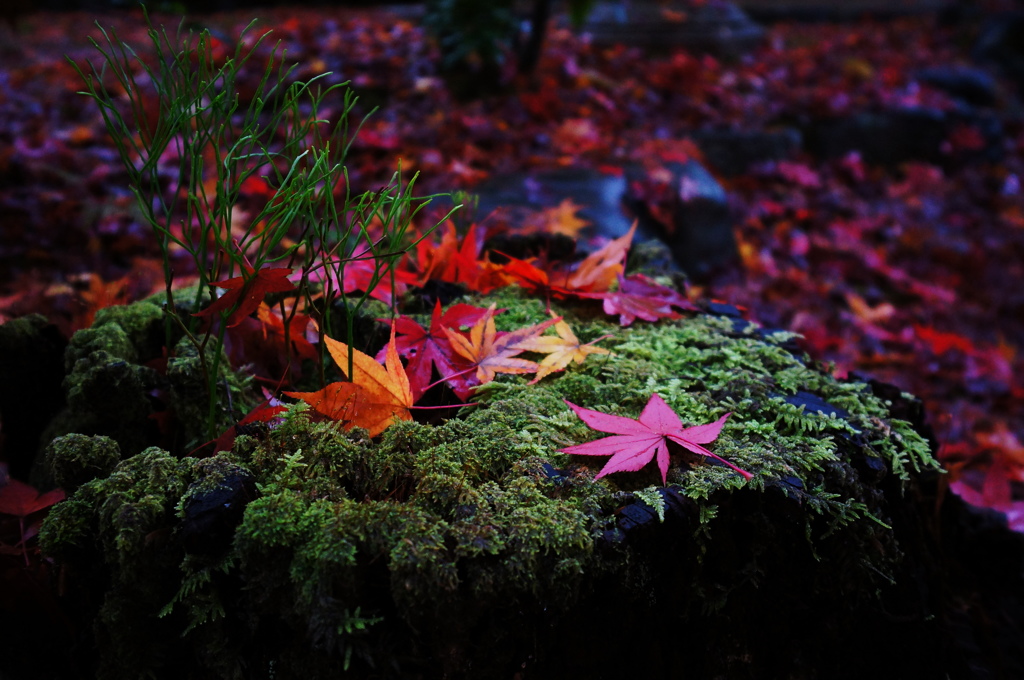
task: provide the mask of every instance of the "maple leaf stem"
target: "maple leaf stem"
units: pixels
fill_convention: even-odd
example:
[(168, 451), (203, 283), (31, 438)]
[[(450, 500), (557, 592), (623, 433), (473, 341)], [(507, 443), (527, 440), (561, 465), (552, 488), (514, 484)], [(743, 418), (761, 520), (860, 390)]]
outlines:
[(715, 454), (709, 452), (709, 456), (723, 463), (748, 480), (754, 476), (749, 472), (744, 470)]
[(476, 371), (476, 365), (463, 370), (449, 375), (429, 384), (423, 388), (423, 392), (425, 392), (431, 388), (439, 384), (444, 383), (452, 379), (468, 373)]

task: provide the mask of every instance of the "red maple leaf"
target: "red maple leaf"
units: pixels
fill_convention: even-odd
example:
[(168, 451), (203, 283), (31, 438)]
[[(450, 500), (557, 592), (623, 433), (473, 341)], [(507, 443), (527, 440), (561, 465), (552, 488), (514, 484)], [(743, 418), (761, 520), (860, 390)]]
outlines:
[(937, 355), (941, 355), (952, 350), (957, 350), (966, 354), (972, 354), (975, 350), (973, 342), (969, 339), (955, 333), (940, 331), (931, 327), (915, 324), (914, 329), (915, 335)]
[(275, 399), (269, 397), (251, 410), (246, 416), (235, 425), (228, 427), (214, 442), (213, 453), (224, 451), (231, 451), (239, 431), (239, 427), (256, 422), (270, 422), (286, 411), (288, 408)]
[(565, 401), (587, 425), (596, 430), (615, 434), (615, 436), (561, 449), (561, 452), (579, 455), (601, 455), (613, 456), (594, 479), (598, 479), (613, 472), (624, 471), (637, 471), (656, 457), (665, 484), (669, 462), (668, 441), (673, 441), (691, 451), (720, 461), (748, 479), (753, 476), (700, 445), (715, 441), (729, 414), (712, 423), (684, 429), (678, 416), (658, 394), (652, 394), (640, 417), (636, 420), (580, 407), (570, 402)]
[(279, 268), (261, 269), (257, 272), (243, 263), (244, 275), (214, 283), (215, 287), (224, 288), (227, 292), (214, 301), (205, 309), (193, 315), (209, 318), (216, 314), (234, 309), (227, 318), (227, 325), (231, 327), (239, 324), (257, 308), (267, 293), (293, 291), (294, 285), (286, 279), (293, 271), (289, 268)]
[[(28, 540), (37, 535), (42, 518), (34, 518), (31, 522), (27, 522), (30, 516), (49, 507), (65, 498), (65, 492), (60, 488), (41, 494), (33, 487), (17, 480), (8, 478), (5, 484), (0, 487), (0, 515), (11, 515), (18, 518), (20, 539), (16, 547), (20, 546), (26, 567), (30, 564)], [(6, 478), (6, 466), (0, 463), (0, 479)], [(0, 545), (5, 551), (8, 546)]]
[(24, 519), (33, 513), (49, 507), (65, 498), (65, 492), (61, 489), (57, 489), (41, 494), (32, 486), (14, 479), (9, 479), (5, 485), (0, 488), (0, 514), (12, 515)]
[(287, 327), (281, 314), (267, 305), (261, 303), (257, 310), (257, 318), (261, 323), (264, 337), (283, 347), (290, 343), (291, 349), (298, 358), (315, 360), (318, 356), (315, 348), (306, 337), (307, 328), (312, 320), (309, 316), (297, 313), (290, 319)]
[(448, 282), (461, 283), (471, 290), (478, 290), (479, 281), (482, 271), (481, 263), (478, 258), (480, 244), (476, 232), (476, 225), (472, 224), (464, 235), (457, 251), (451, 253), (444, 264), (444, 268), (440, 273), (440, 280)]
[[(438, 376), (443, 379), (466, 370), (469, 366), (453, 349), (445, 328), (456, 330), (463, 326), (472, 326), (487, 314), (487, 309), (461, 303), (452, 305), (442, 314), (439, 300), (433, 311), (429, 331), (411, 318), (404, 316), (396, 318), (393, 323), (398, 334), (395, 343), (398, 354), (407, 360), (406, 367), (414, 400), (418, 400), (433, 381), (433, 368), (437, 369)], [(376, 355), (377, 361), (384, 361), (387, 350), (387, 346)]]
[[(357, 291), (365, 292), (371, 297), (379, 300), (389, 305), (393, 304), (391, 272), (385, 267), (380, 266), (369, 251), (365, 250), (345, 260), (343, 268), (336, 262), (331, 262), (321, 270), (312, 271), (308, 279), (314, 282), (324, 282), (329, 280), (334, 294), (341, 293), (347, 295)], [(409, 272), (395, 268), (394, 273), (394, 293), (399, 296), (405, 293), (409, 283), (416, 283), (416, 278)], [(342, 269), (342, 277), (339, 282), (338, 273)]]
[(420, 273), (416, 280), (420, 286), (430, 280), (436, 280), (461, 284), (472, 290), (480, 292), (488, 292), (479, 290), (480, 278), (484, 268), (478, 257), (480, 246), (475, 224), (471, 225), (459, 241), (454, 223), (449, 221), (439, 243), (422, 239), (416, 245), (416, 263)]

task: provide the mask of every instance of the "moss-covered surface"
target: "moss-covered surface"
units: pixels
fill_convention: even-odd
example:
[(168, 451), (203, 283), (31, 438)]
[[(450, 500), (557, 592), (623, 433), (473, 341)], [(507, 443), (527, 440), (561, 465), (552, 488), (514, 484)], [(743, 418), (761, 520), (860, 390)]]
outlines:
[[(45, 443), (69, 433), (108, 437), (115, 442), (122, 456), (131, 456), (156, 443), (174, 452), (189, 452), (208, 440), (207, 419), (208, 414), (207, 383), (196, 346), (177, 331), (169, 337), (174, 347), (169, 358), (164, 357), (163, 346), (167, 340), (164, 310), (159, 300), (153, 298), (128, 305), (99, 309), (92, 327), (75, 332), (64, 352), (64, 371), (63, 388), (66, 406), (49, 424), (43, 436)], [(213, 418), (218, 432), (231, 425), (252, 403), (254, 398), (249, 389), (250, 380), (244, 373), (232, 370), (224, 354), (216, 363), (214, 343), (209, 341), (205, 349), (208, 367), (217, 364), (217, 402)], [(32, 481), (45, 488), (54, 482), (52, 475), (54, 450), (51, 446), (44, 456), (40, 456)], [(172, 423), (174, 428), (160, 426)]]
[[(837, 381), (792, 354), (788, 336), (728, 317), (708, 315), (623, 329), (601, 316), (599, 306), (556, 307), (584, 342), (605, 334), (613, 356), (597, 356), (531, 386), (522, 378), (504, 377), (478, 390), (478, 403), (440, 425), (402, 421), (374, 439), (311, 420), (302, 405), (294, 405), (276, 428), (257, 427), (236, 439), (233, 450), (208, 458), (177, 458), (152, 447), (119, 463), (109, 475), (85, 481), (67, 501), (55, 507), (40, 532), (43, 550), (65, 567), (74, 587), (90, 590), (100, 677), (328, 677), (482, 677), (561, 677), (575, 667), (595, 677), (649, 674), (662, 677), (851, 677), (871, 669), (896, 643), (926, 654), (938, 649), (921, 558), (914, 502), (919, 478), (936, 470), (927, 441), (863, 383)], [(655, 391), (690, 425), (733, 413), (712, 449), (754, 475), (748, 482), (725, 466), (675, 451), (665, 488), (655, 466), (593, 481), (605, 459), (572, 457), (557, 450), (601, 436), (582, 423), (562, 401), (635, 418)], [(507, 330), (547, 318), (545, 304), (509, 288), (489, 298), (507, 311), (496, 319)], [(835, 646), (864, 625), (894, 636), (838, 665)], [(107, 343), (85, 353), (86, 371), (115, 355)], [(908, 621), (903, 632), (891, 630), (893, 613)]]

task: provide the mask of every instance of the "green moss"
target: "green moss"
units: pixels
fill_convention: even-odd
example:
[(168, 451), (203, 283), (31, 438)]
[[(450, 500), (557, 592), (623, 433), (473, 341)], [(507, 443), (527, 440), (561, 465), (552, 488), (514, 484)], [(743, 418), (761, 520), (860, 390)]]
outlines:
[[(109, 436), (117, 442), (122, 454), (131, 455), (140, 451), (152, 441), (155, 431), (155, 423), (150, 417), (153, 411), (149, 394), (160, 386), (161, 378), (156, 371), (146, 366), (137, 365), (104, 350), (95, 350), (76, 360), (64, 380), (67, 408), (51, 423), (46, 436), (47, 440), (69, 433)], [(74, 337), (67, 356), (73, 356), (74, 351)]]
[(101, 483), (93, 482), (78, 489), (74, 496), (54, 506), (48, 514), (46, 520), (41, 527), (39, 535), (41, 551), (66, 564), (86, 565), (99, 554), (96, 544), (97, 523), (95, 517), (98, 493)]
[(105, 435), (115, 440), (123, 455), (131, 456), (154, 444), (163, 444), (154, 415), (166, 408), (180, 425), (176, 447), (179, 452), (190, 452), (208, 439), (209, 403), (207, 392), (211, 383), (218, 394), (213, 416), (218, 433), (232, 424), (255, 403), (250, 377), (241, 372), (232, 370), (225, 355), (215, 353), (215, 342), (206, 346), (206, 371), (216, 371), (212, 377), (206, 373), (197, 348), (176, 330), (170, 336), (177, 344), (163, 374), (146, 364), (160, 357), (163, 344), (167, 339), (162, 299), (158, 296), (145, 301), (100, 310), (92, 327), (78, 331), (72, 338), (65, 353), (66, 375), (63, 382), (68, 407), (50, 424), (45, 437), (47, 441), (64, 434)]
[(143, 301), (127, 305), (112, 306), (97, 310), (92, 327), (94, 329), (115, 326), (121, 328), (127, 336), (129, 341), (143, 361), (159, 356), (165, 339), (164, 332), (164, 313), (161, 301)]
[(153, 533), (172, 526), (175, 522), (173, 509), (190, 482), (189, 461), (175, 458), (166, 452), (154, 447), (121, 462), (109, 477), (102, 481), (102, 501), (97, 509), (101, 537), (106, 555), (117, 560), (125, 572), (146, 553), (147, 538)]
[(210, 377), (207, 372), (215, 372), (215, 387), (218, 398), (215, 405), (214, 415), (215, 431), (220, 432), (235, 423), (237, 419), (255, 405), (256, 401), (250, 392), (251, 378), (233, 370), (225, 353), (218, 350), (211, 341), (205, 349), (205, 366), (198, 349), (188, 338), (181, 338), (174, 350), (174, 355), (167, 361), (166, 376), (169, 388), (170, 406), (181, 429), (186, 451), (190, 451), (208, 440), (209, 399), (207, 395), (210, 388)]
[(109, 437), (101, 436), (92, 437), (73, 433), (54, 439), (48, 446), (46, 452), (46, 464), (56, 484), (69, 493), (92, 479), (109, 475), (120, 459), (120, 450), (116, 442)]
[[(270, 658), (297, 658), (296, 646), (309, 645), (326, 668), (360, 648), (360, 656), (379, 664), (389, 657), (385, 641), (411, 626), (443, 646), (459, 636), (495, 636), (540, 611), (564, 616), (606, 577), (623, 597), (648, 597), (660, 553), (625, 531), (622, 508), (639, 503), (663, 519), (665, 550), (691, 573), (684, 600), (694, 612), (721, 609), (777, 549), (761, 536), (798, 534), (801, 543), (787, 543), (787, 550), (813, 562), (833, 553), (857, 556), (834, 566), (848, 588), (875, 590), (891, 578), (900, 555), (877, 480), (861, 478), (864, 459), (884, 460), (883, 480), (895, 488), (936, 465), (925, 442), (862, 385), (837, 382), (784, 350), (785, 334), (763, 334), (753, 325), (737, 330), (729, 319), (705, 316), (623, 329), (596, 315), (595, 305), (553, 305), (584, 341), (602, 335), (613, 356), (596, 356), (531, 386), (524, 377), (504, 376), (477, 391), (474, 405), (441, 425), (400, 421), (376, 439), (312, 419), (303, 403), (290, 407), (279, 427), (236, 439), (234, 450), (200, 462), (150, 450), (121, 462), (108, 477), (84, 483), (44, 524), (42, 544), (49, 553), (69, 561), (100, 553), (117, 583), (101, 613), (102, 625), (116, 628), (118, 606), (150, 607), (150, 614), (206, 649), (251, 644), (228, 633), (232, 620), (245, 621), (252, 631), (287, 626), (289, 641)], [(672, 454), (666, 491), (654, 466), (593, 481), (605, 459), (568, 456), (558, 449), (604, 436), (587, 427), (564, 402), (634, 418), (656, 391), (688, 425), (706, 423), (732, 412), (712, 450), (755, 475), (750, 481), (702, 457)], [(187, 555), (184, 525), (188, 503), (220, 487), (228, 475), (252, 474), (258, 491), (218, 556)], [(544, 304), (507, 288), (492, 298), (506, 311), (504, 329), (548, 319)], [(167, 370), (185, 402), (193, 400), (198, 358), (179, 348), (181, 359)], [(849, 413), (844, 417), (811, 412), (786, 399), (807, 392)], [(750, 532), (743, 550), (715, 548), (735, 542), (739, 531)], [(742, 563), (716, 570), (723, 553)], [(445, 620), (450, 627), (435, 631), (434, 620)]]
[(72, 337), (65, 355), (65, 367), (67, 372), (73, 372), (80, 361), (87, 360), (96, 352), (100, 352), (114, 360), (118, 360), (135, 363), (139, 356), (128, 335), (120, 326), (113, 324), (103, 326), (83, 329), (75, 333)]

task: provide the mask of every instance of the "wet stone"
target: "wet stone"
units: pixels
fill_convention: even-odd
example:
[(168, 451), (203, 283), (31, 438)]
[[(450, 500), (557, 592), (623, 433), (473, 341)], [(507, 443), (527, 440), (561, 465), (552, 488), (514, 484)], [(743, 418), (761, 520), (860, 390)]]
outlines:
[[(733, 217), (724, 188), (700, 163), (692, 160), (685, 163), (670, 163), (665, 166), (672, 172), (671, 201), (671, 224), (660, 224), (663, 231), (661, 237), (668, 247), (675, 261), (689, 277), (697, 281), (704, 280), (736, 260), (738, 256), (733, 230)], [(635, 213), (642, 217), (649, 215), (649, 210), (640, 197), (629, 196), (626, 200)], [(643, 179), (634, 173), (637, 182)]]
[(184, 516), (179, 528), (185, 550), (191, 554), (213, 556), (226, 552), (229, 547), (236, 528), (241, 523), (246, 505), (257, 496), (255, 478), (250, 474), (239, 471), (225, 476), (219, 485), (212, 489), (190, 496), (183, 509)]

